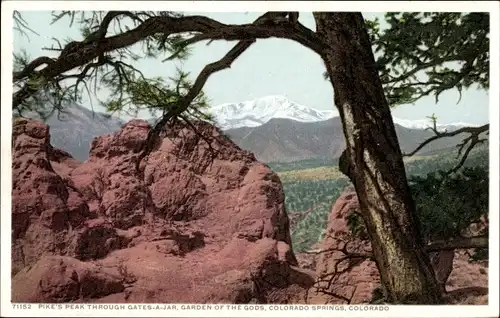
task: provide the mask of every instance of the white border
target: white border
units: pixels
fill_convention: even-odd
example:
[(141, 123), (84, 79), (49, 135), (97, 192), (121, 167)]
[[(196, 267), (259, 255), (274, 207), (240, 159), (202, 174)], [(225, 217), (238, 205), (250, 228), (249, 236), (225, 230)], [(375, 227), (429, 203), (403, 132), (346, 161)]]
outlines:
[(194, 8), (201, 12), (244, 12), (252, 11), (261, 12), (274, 10), (311, 12), (312, 11), (357, 11), (361, 9), (365, 12), (406, 11), (446, 11), (450, 12), (489, 11), (491, 24), (490, 39), (491, 43), (490, 58), (490, 136), (492, 140), (490, 144), (490, 212), (490, 235), (489, 282), (489, 306), (390, 306), (390, 311), (354, 311), (345, 306), (344, 311), (310, 311), (291, 310), (273, 311), (266, 305), (265, 316), (282, 317), (302, 317), (339, 316), (354, 317), (358, 316), (389, 317), (409, 316), (418, 317), (468, 317), (497, 316), (499, 312), (499, 303), (494, 299), (499, 299), (499, 245), (498, 241), (499, 225), (499, 147), (499, 85), (499, 22), (500, 18), (498, 1), (355, 1), (268, 1), (220, 1), (216, 4), (212, 1), (38, 1), (3, 1), (1, 13), (2, 44), (1, 89), (2, 102), (1, 113), (1, 182), (2, 186), (1, 201), (1, 245), (1, 315), (10, 317), (27, 316), (51, 317), (55, 315), (71, 317), (96, 315), (105, 317), (128, 316), (155, 317), (169, 316), (218, 317), (248, 317), (264, 314), (264, 312), (245, 310), (235, 311), (226, 309), (209, 311), (195, 310), (174, 311), (162, 310), (130, 310), (126, 311), (102, 310), (76, 310), (67, 309), (55, 310), (41, 309), (36, 305), (31, 305), (31, 310), (13, 310), (10, 301), (11, 279), (10, 275), (11, 261), (11, 238), (10, 234), (11, 214), (11, 140), (12, 114), (10, 110), (12, 91), (12, 62), (13, 24), (12, 13), (14, 9), (26, 11), (55, 10), (84, 10), (90, 8), (94, 10), (123, 10), (125, 6), (130, 10), (153, 10), (190, 11)]

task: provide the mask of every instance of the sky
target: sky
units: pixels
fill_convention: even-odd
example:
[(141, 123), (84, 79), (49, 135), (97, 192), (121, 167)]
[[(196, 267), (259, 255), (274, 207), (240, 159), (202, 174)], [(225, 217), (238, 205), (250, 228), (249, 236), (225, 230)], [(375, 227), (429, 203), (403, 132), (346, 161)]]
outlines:
[[(335, 109), (333, 101), (333, 90), (331, 84), (322, 77), (325, 67), (317, 54), (293, 41), (280, 39), (261, 39), (240, 56), (230, 68), (212, 75), (207, 82), (204, 89), (210, 100), (211, 105), (215, 106), (220, 104), (245, 101), (269, 95), (282, 95), (293, 101), (306, 106), (323, 110)], [(463, 92), (461, 101), (458, 105), (459, 94), (454, 89), (443, 93), (437, 105), (433, 96), (421, 99), (413, 105), (401, 105), (393, 110), (393, 116), (404, 119), (414, 120), (423, 119), (435, 113), (440, 124), (462, 122), (479, 125), (489, 122), (488, 115), (489, 101), (488, 92), (472, 89)], [(58, 52), (46, 51), (43, 47), (50, 47), (53, 42), (52, 38), (63, 39), (69, 38), (81, 40), (77, 24), (70, 28), (68, 19), (51, 24), (52, 18), (50, 11), (23, 11), (22, 16), (39, 35), (31, 34), (26, 37), (14, 31), (14, 52), (25, 49), (32, 59), (42, 55), (57, 57)], [(161, 62), (161, 59), (145, 59), (137, 62), (135, 66), (147, 76), (158, 76), (167, 77), (175, 75), (175, 68), (181, 66), (184, 71), (190, 72), (190, 77), (193, 81), (204, 66), (219, 59), (225, 55), (236, 42), (215, 41), (208, 46), (203, 42), (194, 45), (191, 57), (182, 64), (178, 62)], [(226, 12), (220, 13), (193, 12), (189, 14), (205, 15), (224, 23), (239, 24), (253, 22), (261, 13)], [(314, 21), (311, 13), (305, 12), (300, 14), (299, 20), (306, 26), (314, 30)], [(363, 13), (364, 17), (371, 19), (375, 17), (383, 18), (383, 13)], [(90, 102), (86, 101), (83, 106), (90, 107)]]

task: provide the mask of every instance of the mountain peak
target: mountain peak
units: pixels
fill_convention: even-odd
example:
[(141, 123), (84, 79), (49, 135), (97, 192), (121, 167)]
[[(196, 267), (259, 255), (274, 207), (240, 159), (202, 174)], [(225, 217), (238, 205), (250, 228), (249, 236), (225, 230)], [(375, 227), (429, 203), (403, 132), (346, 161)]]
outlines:
[[(274, 118), (279, 118), (288, 119), (300, 122), (315, 122), (324, 121), (339, 116), (337, 109), (327, 110), (319, 110), (305, 106), (293, 101), (282, 95), (269, 95), (251, 100), (232, 103), (226, 103), (212, 107), (209, 111), (214, 117), (219, 126), (224, 130), (245, 127), (258, 127), (268, 122)], [(393, 117), (394, 123), (407, 128), (414, 129), (425, 129), (433, 125), (429, 119), (420, 119), (416, 120), (404, 119)], [(444, 130), (448, 128), (454, 129), (466, 126), (478, 126), (473, 124), (461, 123), (441, 124), (436, 125), (438, 130)]]
[(257, 127), (267, 122), (273, 118), (284, 118), (302, 122), (314, 122), (326, 120), (338, 116), (337, 111), (331, 111), (319, 110), (307, 107), (293, 101), (282, 95), (270, 95), (252, 100), (235, 103), (226, 103), (211, 108), (210, 112), (214, 116), (216, 121), (222, 129), (238, 128), (243, 127)]

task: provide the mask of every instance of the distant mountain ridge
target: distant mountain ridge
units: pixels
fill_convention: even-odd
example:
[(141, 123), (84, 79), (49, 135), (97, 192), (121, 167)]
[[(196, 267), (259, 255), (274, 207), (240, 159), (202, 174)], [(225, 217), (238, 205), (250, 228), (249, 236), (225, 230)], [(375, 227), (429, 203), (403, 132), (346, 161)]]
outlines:
[[(237, 144), (242, 148), (252, 151), (261, 162), (291, 162), (314, 158), (338, 158), (346, 146), (340, 119), (336, 117), (324, 121), (308, 123), (294, 121), (289, 119), (274, 118), (263, 125), (256, 127), (245, 127), (226, 130), (225, 133)], [(404, 153), (412, 151), (425, 140), (433, 136), (431, 131), (419, 129), (411, 129), (395, 124), (396, 131), (401, 148)], [(438, 139), (425, 147), (418, 153), (422, 155), (448, 149), (457, 145), (466, 136), (462, 134), (454, 137)]]
[[(319, 122), (340, 116), (337, 110), (320, 110), (301, 105), (286, 98), (286, 97), (278, 95), (271, 95), (248, 101), (233, 103), (227, 103), (212, 107), (209, 112), (213, 115), (220, 128), (225, 130), (246, 127), (258, 127), (268, 122), (272, 119), (280, 118), (293, 120), (299, 122)], [(425, 129), (433, 123), (428, 119), (412, 120), (393, 117), (393, 121), (397, 124), (404, 127), (412, 129)], [(443, 124), (437, 124), (437, 128), (441, 130), (476, 125), (462, 122), (457, 123)]]
[[(122, 119), (98, 112), (94, 112), (87, 108), (75, 103), (71, 103), (64, 108), (64, 111), (59, 114), (55, 113), (44, 122), (50, 126), (51, 144), (55, 147), (67, 151), (76, 159), (83, 162), (88, 159), (92, 140), (96, 137), (109, 134), (118, 130), (126, 122)], [(39, 119), (41, 117), (34, 113), (28, 113), (23, 115), (28, 118)]]
[[(253, 152), (260, 161), (266, 162), (289, 162), (308, 159), (325, 158), (338, 158), (345, 146), (341, 123), (338, 116), (331, 117), (334, 111), (319, 111), (288, 101), (285, 97), (271, 96), (257, 100), (254, 104), (247, 102), (236, 104), (226, 104), (213, 107), (211, 111), (217, 123), (234, 142), (242, 148)], [(56, 113), (45, 122), (50, 126), (51, 144), (68, 152), (76, 159), (80, 161), (86, 161), (93, 138), (111, 133), (118, 130), (126, 122), (121, 119), (93, 111), (74, 103), (65, 108), (65, 112), (58, 117)], [(432, 132), (421, 129), (408, 128), (400, 125), (396, 119), (396, 129), (402, 150), (406, 152), (413, 150), (424, 140), (432, 136)], [(451, 138), (443, 138), (432, 143), (420, 153), (434, 152), (453, 147), (462, 140), (463, 136), (458, 136)], [(38, 118), (33, 113), (30, 118)], [(154, 120), (150, 118), (149, 122), (153, 124)], [(447, 125), (456, 129), (456, 125)], [(255, 113), (249, 113), (252, 108)]]

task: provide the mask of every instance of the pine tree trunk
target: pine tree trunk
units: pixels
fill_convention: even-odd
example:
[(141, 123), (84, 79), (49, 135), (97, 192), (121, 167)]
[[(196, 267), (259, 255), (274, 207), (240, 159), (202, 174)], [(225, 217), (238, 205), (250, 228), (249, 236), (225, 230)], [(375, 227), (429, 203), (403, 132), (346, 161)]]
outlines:
[(341, 162), (343, 170), (348, 173), (355, 187), (360, 203), (361, 212), (371, 239), (373, 251), (388, 302), (402, 304), (435, 304), (440, 302), (441, 296), (428, 255), (424, 250), (414, 204), (407, 181), (401, 152), (392, 118), (377, 71), (371, 46), (361, 13), (329, 12), (314, 12), (317, 32), (324, 42), (324, 53), (322, 57), (334, 89), (335, 103), (339, 111), (346, 141), (346, 149)]

